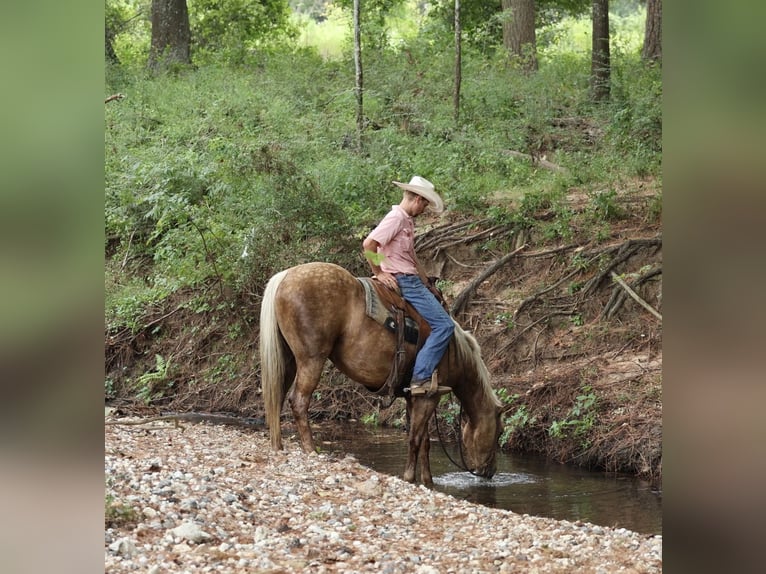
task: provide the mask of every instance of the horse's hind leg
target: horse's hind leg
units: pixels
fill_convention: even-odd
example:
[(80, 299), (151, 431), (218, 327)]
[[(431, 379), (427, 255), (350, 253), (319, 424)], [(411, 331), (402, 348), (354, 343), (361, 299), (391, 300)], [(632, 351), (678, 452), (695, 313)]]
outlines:
[(309, 423), (308, 411), (312, 395), (318, 384), (325, 361), (316, 359), (303, 362), (297, 365), (297, 371), (294, 385), (288, 399), (294, 418), (303, 451), (309, 453), (317, 452)]

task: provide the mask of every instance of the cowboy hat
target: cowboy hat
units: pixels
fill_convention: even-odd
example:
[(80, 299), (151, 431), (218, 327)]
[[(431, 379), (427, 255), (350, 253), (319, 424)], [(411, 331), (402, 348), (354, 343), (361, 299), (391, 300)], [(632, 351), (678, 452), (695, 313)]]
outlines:
[(413, 176), (409, 183), (404, 183), (393, 180), (393, 183), (403, 189), (417, 194), (426, 199), (429, 203), (429, 209), (436, 213), (441, 213), (444, 209), (444, 204), (442, 198), (435, 191), (434, 185), (429, 181), (419, 176)]

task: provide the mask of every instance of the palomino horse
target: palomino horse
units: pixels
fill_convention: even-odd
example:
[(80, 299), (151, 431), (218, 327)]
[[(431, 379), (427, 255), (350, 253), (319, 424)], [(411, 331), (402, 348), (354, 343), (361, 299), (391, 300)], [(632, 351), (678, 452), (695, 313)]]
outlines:
[[(260, 316), (260, 345), (262, 388), (272, 447), (276, 450), (282, 449), (280, 415), (286, 395), (292, 384), (289, 400), (303, 451), (316, 452), (308, 416), (310, 400), (318, 384), (325, 362), (329, 358), (342, 373), (373, 391), (381, 390), (390, 372), (397, 344), (395, 335), (366, 315), (364, 287), (351, 273), (334, 264), (315, 262), (293, 267), (275, 274), (266, 285)], [(475, 338), (457, 325), (448, 349), (438, 367), (439, 384), (450, 387), (462, 405), (461, 430), (464, 460), (468, 470), (482, 477), (490, 478), (495, 474), (497, 441), (502, 429), (502, 405), (491, 388), (489, 375)], [(406, 394), (406, 406), (410, 421), (408, 456), (403, 478), (414, 483), (419, 456), (421, 482), (432, 485), (429, 457), (428, 423), (440, 398), (421, 396), (413, 398)], [(405, 365), (411, 365), (416, 353), (415, 345), (405, 344)]]

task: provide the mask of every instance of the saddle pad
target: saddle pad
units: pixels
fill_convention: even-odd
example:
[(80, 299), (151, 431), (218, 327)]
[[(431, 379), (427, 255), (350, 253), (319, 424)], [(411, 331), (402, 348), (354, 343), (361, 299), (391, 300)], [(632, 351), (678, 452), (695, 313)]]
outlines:
[[(394, 333), (396, 333), (396, 322), (393, 314), (389, 311), (381, 300), (373, 283), (373, 279), (365, 277), (359, 277), (357, 278), (364, 287), (365, 295), (365, 309), (368, 316)], [(404, 340), (408, 343), (417, 345), (419, 337), (419, 330), (417, 322), (406, 315), (405, 322)]]

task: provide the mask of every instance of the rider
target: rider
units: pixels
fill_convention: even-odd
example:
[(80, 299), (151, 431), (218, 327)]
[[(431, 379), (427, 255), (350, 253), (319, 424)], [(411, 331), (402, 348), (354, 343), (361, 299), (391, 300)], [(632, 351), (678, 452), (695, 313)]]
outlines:
[(363, 242), (363, 248), (375, 277), (389, 288), (400, 291), (403, 298), (408, 301), (430, 326), (431, 332), (416, 357), (412, 379), (409, 389), (412, 396), (426, 394), (431, 377), (444, 354), (454, 331), (454, 323), (428, 286), (428, 278), (415, 253), (414, 242), (414, 219), (427, 209), (440, 214), (444, 208), (443, 200), (436, 192), (431, 182), (419, 176), (413, 176), (409, 183), (392, 182), (404, 190), (400, 204), (392, 206), (391, 210)]

